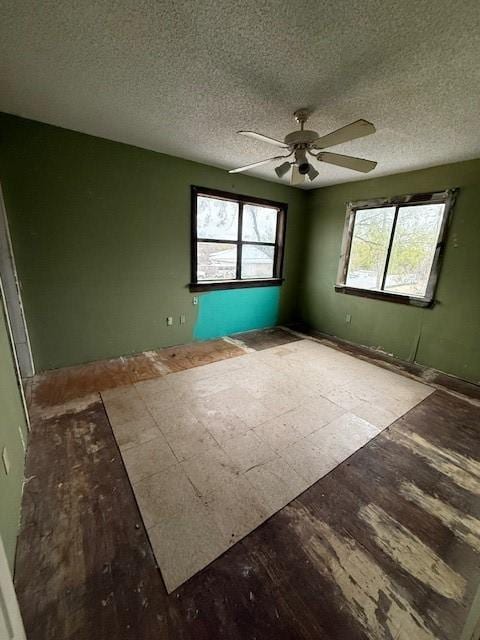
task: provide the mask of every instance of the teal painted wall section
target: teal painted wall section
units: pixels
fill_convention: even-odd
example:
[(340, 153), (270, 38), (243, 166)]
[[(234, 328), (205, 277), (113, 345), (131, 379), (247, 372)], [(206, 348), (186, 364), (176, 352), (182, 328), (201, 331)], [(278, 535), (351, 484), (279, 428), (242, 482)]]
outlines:
[(206, 340), (248, 330), (274, 326), (278, 322), (280, 299), (280, 287), (263, 287), (209, 292), (199, 296), (199, 312), (194, 331), (194, 337), (198, 340)]

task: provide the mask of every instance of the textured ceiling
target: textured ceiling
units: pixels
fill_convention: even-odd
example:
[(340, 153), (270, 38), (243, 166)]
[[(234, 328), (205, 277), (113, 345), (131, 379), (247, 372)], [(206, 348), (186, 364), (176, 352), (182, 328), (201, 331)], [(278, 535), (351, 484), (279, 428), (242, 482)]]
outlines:
[[(3, 0), (0, 7), (0, 110), (87, 133), (230, 169), (277, 154), (279, 149), (234, 134), (239, 129), (254, 129), (279, 139), (297, 127), (291, 115), (296, 108), (307, 106), (315, 111), (307, 125), (322, 134), (362, 117), (377, 126), (376, 135), (331, 149), (379, 161), (371, 177), (480, 156), (480, 3), (476, 0), (293, 0), (289, 2), (248, 0), (156, 0), (81, 0), (72, 3), (59, 0)], [(358, 179), (362, 174), (322, 164), (313, 187)], [(271, 165), (250, 173), (277, 182)]]

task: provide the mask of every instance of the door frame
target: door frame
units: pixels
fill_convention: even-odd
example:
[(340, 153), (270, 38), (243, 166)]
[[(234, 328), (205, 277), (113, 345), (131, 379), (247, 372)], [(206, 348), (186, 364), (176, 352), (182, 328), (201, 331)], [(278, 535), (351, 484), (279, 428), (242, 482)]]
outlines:
[(0, 538), (0, 631), (3, 638), (3, 632), (6, 633), (6, 640), (26, 640), (26, 636), (16, 595), (10, 570), (1, 537)]
[(3, 193), (0, 183), (0, 276), (2, 283), (2, 295), (9, 321), (11, 336), (14, 348), (16, 362), (21, 378), (25, 379), (34, 375), (35, 371), (29, 336), (22, 300), (20, 283), (18, 277), (14, 257)]

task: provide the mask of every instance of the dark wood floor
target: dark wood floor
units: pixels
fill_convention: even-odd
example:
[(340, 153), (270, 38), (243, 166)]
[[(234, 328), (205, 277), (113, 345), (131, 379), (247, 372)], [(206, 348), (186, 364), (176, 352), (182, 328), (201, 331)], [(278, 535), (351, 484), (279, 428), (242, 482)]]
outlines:
[(280, 327), (275, 327), (270, 329), (258, 330), (235, 334), (233, 338), (248, 348), (258, 351), (298, 341), (300, 337), (291, 332)]
[(34, 414), (28, 453), (21, 532), (18, 544), (15, 583), (29, 640), (184, 639), (207, 640), (320, 640), (458, 640), (480, 578), (480, 408), (473, 403), (438, 390), (418, 406), (168, 597), (155, 563), (124, 467), (99, 395), (95, 393), (62, 407), (44, 406)]

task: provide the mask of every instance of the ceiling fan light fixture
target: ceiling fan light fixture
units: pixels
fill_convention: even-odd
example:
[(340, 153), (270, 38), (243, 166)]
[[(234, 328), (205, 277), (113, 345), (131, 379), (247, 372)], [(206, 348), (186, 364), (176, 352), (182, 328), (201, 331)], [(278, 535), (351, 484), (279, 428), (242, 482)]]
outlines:
[(319, 174), (319, 172), (311, 165), (309, 165), (309, 170), (307, 174), (310, 181), (313, 181)]
[(286, 175), (286, 174), (290, 169), (291, 165), (290, 162), (285, 162), (275, 168), (275, 171), (278, 177), (281, 178)]
[(363, 173), (371, 172), (378, 165), (374, 161), (323, 151), (324, 149), (373, 134), (376, 130), (373, 124), (363, 119), (357, 120), (326, 135), (320, 136), (316, 131), (306, 130), (304, 126), (309, 114), (307, 109), (296, 110), (294, 115), (296, 120), (300, 125), (300, 129), (287, 134), (282, 141), (254, 131), (245, 130), (237, 131), (241, 135), (282, 148), (289, 153), (252, 163), (248, 165), (229, 170), (229, 173), (239, 173), (262, 166), (270, 162), (294, 156), (294, 160), (290, 162), (285, 162), (275, 168), (276, 175), (280, 178), (284, 177), (292, 167), (291, 185), (297, 186), (304, 183), (307, 176), (310, 181), (316, 180), (319, 173), (307, 159), (307, 153), (319, 162), (323, 162)]

